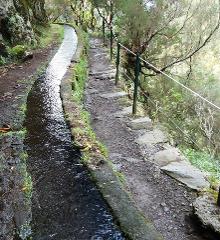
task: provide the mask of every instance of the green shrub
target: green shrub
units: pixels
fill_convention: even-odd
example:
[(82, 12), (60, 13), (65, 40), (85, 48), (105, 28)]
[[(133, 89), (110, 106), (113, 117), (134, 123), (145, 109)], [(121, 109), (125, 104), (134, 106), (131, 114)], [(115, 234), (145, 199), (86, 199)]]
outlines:
[(6, 64), (6, 60), (5, 57), (1, 56), (0, 56), (0, 66)]
[(23, 45), (16, 45), (16, 46), (10, 49), (9, 52), (11, 56), (11, 57), (16, 58), (18, 59), (22, 57), (27, 49), (28, 48)]

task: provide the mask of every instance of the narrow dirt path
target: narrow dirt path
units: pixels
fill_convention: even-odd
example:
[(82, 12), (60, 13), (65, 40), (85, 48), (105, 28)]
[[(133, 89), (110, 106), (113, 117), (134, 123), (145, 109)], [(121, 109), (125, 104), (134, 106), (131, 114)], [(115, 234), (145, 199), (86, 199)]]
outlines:
[(124, 174), (126, 187), (142, 212), (151, 219), (155, 226), (162, 234), (166, 240), (193, 240), (218, 239), (199, 229), (196, 228), (195, 223), (191, 216), (192, 212), (192, 203), (196, 196), (196, 194), (183, 185), (179, 183), (162, 172), (159, 169), (156, 165), (150, 162), (146, 161), (142, 155), (138, 145), (134, 141), (137, 136), (136, 132), (127, 127), (128, 117), (119, 118), (115, 113), (124, 109), (119, 98), (106, 98), (100, 95), (114, 92), (121, 91), (114, 86), (114, 80), (112, 76), (113, 67), (107, 57), (107, 51), (103, 48), (102, 41), (96, 38), (92, 38), (90, 44), (89, 60), (90, 66), (90, 76), (87, 84), (85, 105), (91, 116), (91, 120), (93, 128), (99, 140), (105, 144), (109, 151), (109, 155), (110, 159), (118, 170)]

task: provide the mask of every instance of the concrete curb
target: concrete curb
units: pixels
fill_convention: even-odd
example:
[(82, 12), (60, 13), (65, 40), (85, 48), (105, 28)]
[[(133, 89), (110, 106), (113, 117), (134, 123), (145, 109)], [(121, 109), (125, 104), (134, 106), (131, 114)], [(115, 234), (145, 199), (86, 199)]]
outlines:
[[(122, 231), (125, 233), (126, 239), (139, 240), (161, 240), (163, 239), (161, 235), (155, 228), (152, 223), (141, 214), (140, 210), (136, 207), (134, 202), (129, 195), (129, 194), (124, 188), (120, 180), (116, 175), (111, 165), (107, 160), (103, 160), (103, 162), (98, 168), (94, 168), (86, 164), (100, 191), (110, 207)], [(77, 107), (76, 103), (72, 101), (72, 72), (73, 71), (69, 70), (62, 80), (61, 87), (61, 96), (63, 103), (64, 111), (67, 116), (67, 120), (72, 131), (75, 128), (72, 126), (77, 126), (78, 122), (76, 117), (76, 113), (72, 114)], [(77, 62), (80, 58), (83, 48), (82, 42), (79, 42), (78, 47), (76, 53), (73, 58), (73, 62)], [(74, 63), (71, 66), (74, 67)], [(80, 117), (78, 115), (78, 120)]]

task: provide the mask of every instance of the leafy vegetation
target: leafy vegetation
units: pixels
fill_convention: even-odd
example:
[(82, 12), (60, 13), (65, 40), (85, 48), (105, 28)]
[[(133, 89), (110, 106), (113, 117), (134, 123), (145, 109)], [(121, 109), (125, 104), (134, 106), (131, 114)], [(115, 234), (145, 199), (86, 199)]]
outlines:
[[(178, 1), (157, 0), (153, 1), (129, 0), (85, 0), (81, 1), (71, 0), (61, 1), (57, 0), (58, 4), (66, 6), (66, 12), (73, 10), (75, 24), (87, 29), (91, 29), (94, 33), (94, 28), (100, 32), (102, 28), (105, 37), (109, 37), (111, 30), (120, 42), (135, 53), (140, 53), (142, 58), (156, 66), (160, 71), (164, 72), (191, 89), (218, 105), (220, 101), (219, 88), (219, 72), (220, 66), (218, 62), (219, 48), (220, 0), (190, 1), (186, 0)], [(141, 88), (146, 94), (139, 93), (139, 98), (155, 122), (160, 121), (168, 128), (174, 145), (183, 146), (183, 152), (193, 164), (206, 171), (211, 173), (210, 178), (219, 180), (218, 171), (220, 147), (219, 143), (220, 115), (219, 111), (181, 87), (173, 81), (162, 75), (148, 64), (142, 61), (140, 81)], [(121, 63), (122, 75), (131, 91), (134, 83), (126, 77), (134, 78), (134, 70), (135, 58), (126, 51), (121, 51)], [(82, 6), (84, 6), (85, 11), (82, 15)], [(78, 93), (74, 94), (79, 94), (78, 99), (83, 97)], [(80, 81), (74, 84), (81, 84)], [(85, 64), (81, 62), (81, 67)]]
[(24, 57), (25, 53), (26, 52), (38, 49), (42, 49), (47, 47), (55, 41), (59, 42), (63, 39), (64, 33), (64, 28), (56, 24), (53, 24), (49, 26), (37, 26), (36, 29), (37, 34), (36, 39), (37, 39), (35, 43), (31, 44), (17, 45), (13, 47), (7, 47), (7, 51), (8, 53), (7, 57), (5, 56), (0, 56), (0, 66), (3, 65), (8, 64), (12, 62), (19, 61)]
[(211, 183), (213, 188), (216, 190), (218, 190), (218, 184), (220, 180), (220, 170), (219, 159), (214, 158), (213, 156), (203, 151), (203, 152), (195, 150), (196, 149), (190, 149), (185, 147), (181, 147), (183, 148), (180, 148), (182, 152), (193, 165), (206, 172), (209, 173), (208, 178)]
[(27, 49), (24, 45), (16, 45), (16, 46), (11, 48), (10, 50), (9, 48), (9, 55), (13, 58), (19, 59), (23, 57), (25, 52)]
[(85, 54), (81, 59), (79, 63), (75, 65), (74, 77), (75, 81), (73, 81), (72, 86), (73, 92), (73, 96), (74, 100), (78, 102), (80, 104), (83, 99), (84, 90), (85, 84), (85, 80), (87, 77), (87, 71), (85, 71), (87, 67), (88, 64), (87, 61)]
[(84, 91), (86, 80), (88, 75), (87, 68), (87, 59), (86, 55), (82, 55), (80, 59), (79, 63), (75, 64), (74, 68), (73, 83), (72, 81), (73, 89), (73, 93), (72, 98), (73, 96), (73, 101), (77, 104), (78, 108), (78, 114), (80, 118), (79, 123), (80, 124), (73, 129), (73, 133), (76, 139), (75, 140), (75, 144), (79, 146), (84, 142), (84, 146), (82, 151), (84, 152), (83, 161), (87, 162), (91, 160), (90, 158), (91, 158), (90, 154), (91, 154), (90, 150), (93, 149), (93, 151), (98, 153), (101, 154), (106, 157), (108, 156), (108, 152), (105, 146), (96, 139), (96, 136), (90, 124), (90, 117), (89, 113), (85, 110), (83, 108), (82, 103), (84, 95)]

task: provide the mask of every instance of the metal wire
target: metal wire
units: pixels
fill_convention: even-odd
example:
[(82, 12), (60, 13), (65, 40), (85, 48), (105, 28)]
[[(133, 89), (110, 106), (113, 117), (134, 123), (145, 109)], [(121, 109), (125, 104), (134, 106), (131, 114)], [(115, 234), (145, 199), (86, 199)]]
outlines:
[[(156, 67), (155, 66), (144, 59), (140, 57), (140, 60), (144, 62), (154, 69), (155, 71), (160, 73), (173, 81), (185, 89), (193, 94), (193, 95), (198, 97), (204, 101), (209, 104), (213, 107), (219, 110), (220, 110), (220, 107), (210, 101), (196, 92), (186, 86), (167, 74)], [(113, 31), (113, 36), (117, 43), (123, 48), (130, 53), (135, 56), (138, 56), (134, 52), (122, 44), (120, 43), (117, 37)], [(112, 24), (110, 27), (113, 29), (113, 28)]]
[[(178, 125), (171, 119), (168, 120), (182, 133), (194, 144), (196, 145), (198, 149), (202, 151), (202, 150), (198, 144), (193, 140), (189, 134), (188, 134)], [(142, 93), (156, 108), (157, 106), (153, 100), (147, 95), (146, 94), (142, 89), (141, 91)], [(160, 109), (158, 109), (161, 114), (167, 118), (167, 115)]]
[(186, 86), (175, 79), (164, 72), (160, 70), (156, 67), (147, 61), (142, 58), (140, 58), (140, 59), (151, 67), (156, 71), (161, 73), (163, 75), (170, 79), (182, 87), (190, 92), (194, 95), (201, 99), (212, 106), (213, 107), (219, 110), (220, 110), (220, 107), (216, 105), (196, 92)]
[(123, 45), (119, 42), (119, 45), (127, 51), (131, 53), (132, 55), (137, 56), (135, 53)]
[[(194, 91), (188, 87), (181, 83), (177, 80), (172, 77), (166, 73), (162, 71), (156, 67), (155, 66), (144, 59), (140, 57), (140, 59), (141, 61), (146, 63), (147, 64), (155, 71), (160, 73), (176, 83), (177, 84), (191, 93), (195, 96), (199, 98), (213, 107), (219, 110), (220, 110), (220, 107), (213, 103), (209, 100), (202, 96), (198, 93)], [(135, 56), (137, 56), (138, 55), (133, 52), (133, 51), (129, 49), (119, 42), (118, 43), (119, 45), (128, 52)]]
[[(155, 66), (144, 59), (140, 57), (140, 60), (145, 63), (149, 65), (154, 71), (163, 75), (173, 81), (180, 86), (191, 93), (192, 95), (197, 97), (199, 98), (210, 105), (214, 108), (218, 110), (220, 110), (220, 107), (213, 103), (209, 100), (204, 97), (198, 93), (194, 91), (169, 75), (156, 67)], [(185, 132), (182, 128), (171, 119), (168, 120), (182, 133), (193, 143), (196, 145), (199, 150), (201, 150), (200, 146), (192, 139), (190, 135)], [(125, 50), (134, 56), (137, 56), (137, 54), (119, 42), (119, 41), (115, 34), (113, 34), (113, 36), (118, 44)], [(145, 91), (141, 88), (141, 92), (155, 107), (156, 105), (152, 99), (147, 95)], [(129, 79), (133, 81), (135, 81), (134, 80), (123, 71), (123, 74)], [(166, 117), (167, 117), (165, 113), (159, 109), (158, 110)]]

